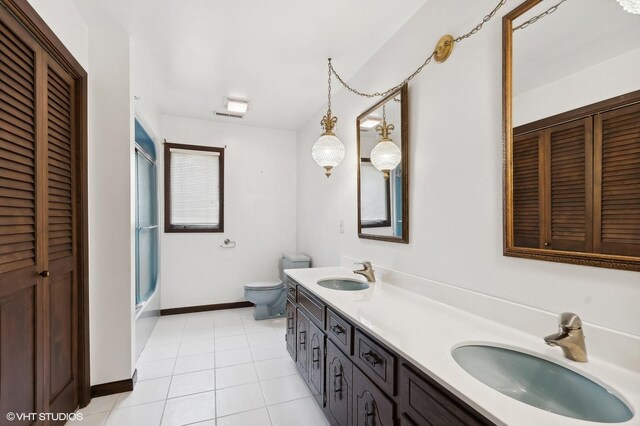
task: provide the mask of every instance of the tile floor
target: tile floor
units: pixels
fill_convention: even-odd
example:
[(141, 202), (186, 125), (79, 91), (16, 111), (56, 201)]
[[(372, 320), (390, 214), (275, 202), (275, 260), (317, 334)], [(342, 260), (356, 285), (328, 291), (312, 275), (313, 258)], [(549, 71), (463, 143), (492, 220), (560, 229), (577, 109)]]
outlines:
[(138, 381), (133, 392), (94, 398), (90, 405), (79, 411), (85, 416), (83, 422), (69, 422), (68, 425), (145, 426), (190, 424), (228, 426), (323, 426), (328, 424), (314, 401), (285, 349), (285, 318), (255, 321), (252, 316), (252, 308), (229, 310), (161, 317), (137, 363)]

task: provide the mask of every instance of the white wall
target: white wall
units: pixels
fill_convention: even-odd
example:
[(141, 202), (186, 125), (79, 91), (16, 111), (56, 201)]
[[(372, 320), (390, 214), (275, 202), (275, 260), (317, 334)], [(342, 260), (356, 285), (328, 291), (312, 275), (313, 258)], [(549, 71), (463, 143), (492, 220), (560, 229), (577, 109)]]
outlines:
[[(243, 301), (243, 285), (248, 282), (279, 279), (277, 263), (283, 252), (295, 250), (296, 214), (296, 132), (270, 129), (162, 115), (161, 120), (161, 137), (172, 143), (225, 147), (224, 233), (161, 233), (162, 256), (161, 261), (162, 286), (161, 291), (162, 308), (168, 308)], [(227, 238), (237, 242), (235, 249), (220, 249), (219, 245)], [(163, 195), (163, 179), (160, 178), (160, 191)], [(161, 166), (158, 173), (163, 177), (163, 171)], [(159, 224), (164, 227), (162, 216)]]
[(640, 48), (638, 48), (596, 64), (560, 79), (553, 81), (526, 92), (513, 96), (514, 126), (529, 123), (533, 121), (625, 94), (640, 89), (640, 77), (638, 73), (640, 66)]
[[(310, 255), (315, 266), (338, 265), (342, 254), (365, 259), (386, 267), (552, 312), (575, 311), (587, 322), (640, 335), (640, 311), (636, 308), (640, 295), (640, 281), (638, 273), (506, 257), (502, 256), (502, 133), (501, 22), (498, 16), (476, 36), (457, 45), (448, 61), (443, 64), (431, 64), (409, 84), (410, 206), (410, 245), (357, 239), (356, 222), (356, 117), (374, 102), (343, 91), (334, 94), (332, 109), (339, 119), (336, 133), (346, 146), (346, 157), (328, 180), (311, 157), (311, 146), (319, 136), (321, 111), (298, 131), (298, 168), (297, 249)], [(417, 67), (441, 35), (448, 33), (457, 35), (470, 30), (494, 5), (495, 1), (430, 0), (371, 60), (350, 82), (360, 90), (374, 91), (388, 88), (400, 81)], [(344, 235), (339, 230), (340, 220), (344, 220)]]

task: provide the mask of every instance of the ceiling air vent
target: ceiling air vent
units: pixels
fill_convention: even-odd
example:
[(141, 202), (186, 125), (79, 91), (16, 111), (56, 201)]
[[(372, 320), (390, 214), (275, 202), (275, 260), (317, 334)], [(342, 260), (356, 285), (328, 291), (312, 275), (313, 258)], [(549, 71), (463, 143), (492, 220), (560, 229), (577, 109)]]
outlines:
[(216, 110), (215, 115), (218, 116), (234, 118), (243, 118), (243, 116), (242, 115), (226, 113), (222, 112), (217, 112)]

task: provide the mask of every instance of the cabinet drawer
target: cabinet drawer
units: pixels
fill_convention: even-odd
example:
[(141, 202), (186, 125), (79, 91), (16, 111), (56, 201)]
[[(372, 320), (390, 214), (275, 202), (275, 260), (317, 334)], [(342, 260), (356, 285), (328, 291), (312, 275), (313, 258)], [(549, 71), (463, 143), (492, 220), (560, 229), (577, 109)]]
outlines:
[(348, 322), (344, 320), (328, 307), (327, 310), (327, 335), (336, 345), (346, 353), (350, 355), (352, 354), (353, 340), (353, 326)]
[(325, 317), (325, 305), (298, 284), (297, 289), (297, 302), (299, 307), (303, 308), (310, 318), (319, 328), (324, 329)]
[[(448, 424), (481, 425), (492, 425), (492, 423), (451, 394), (445, 389), (431, 380), (417, 373), (403, 364), (400, 372), (399, 387), (399, 395), (398, 399), (402, 416), (406, 420), (403, 424), (422, 424), (439, 425)], [(407, 421), (412, 418), (413, 422)]]
[(397, 360), (396, 356), (391, 353), (375, 342), (359, 330), (355, 330), (355, 341), (353, 358), (356, 365), (358, 365), (367, 376), (382, 389), (390, 395), (395, 395), (395, 376)]

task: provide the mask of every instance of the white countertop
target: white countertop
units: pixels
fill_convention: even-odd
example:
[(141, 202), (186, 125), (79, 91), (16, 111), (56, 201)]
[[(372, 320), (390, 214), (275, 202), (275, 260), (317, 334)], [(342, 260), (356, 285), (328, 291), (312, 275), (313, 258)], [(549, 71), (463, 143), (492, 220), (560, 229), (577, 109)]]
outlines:
[(640, 375), (598, 359), (592, 359), (587, 363), (572, 362), (563, 357), (560, 349), (546, 346), (541, 336), (535, 336), (439, 302), (383, 281), (374, 282), (369, 289), (351, 292), (328, 289), (317, 285), (317, 280), (329, 278), (361, 278), (349, 269), (341, 267), (293, 269), (284, 271), (292, 278), (330, 305), (341, 314), (409, 360), (417, 367), (497, 424), (546, 426), (601, 425), (604, 424), (574, 419), (550, 413), (515, 400), (494, 390), (473, 377), (461, 368), (451, 356), (451, 350), (458, 346), (471, 343), (489, 343), (530, 353), (559, 364), (578, 372), (612, 390), (625, 401), (636, 415), (631, 420), (617, 425), (640, 425)]

